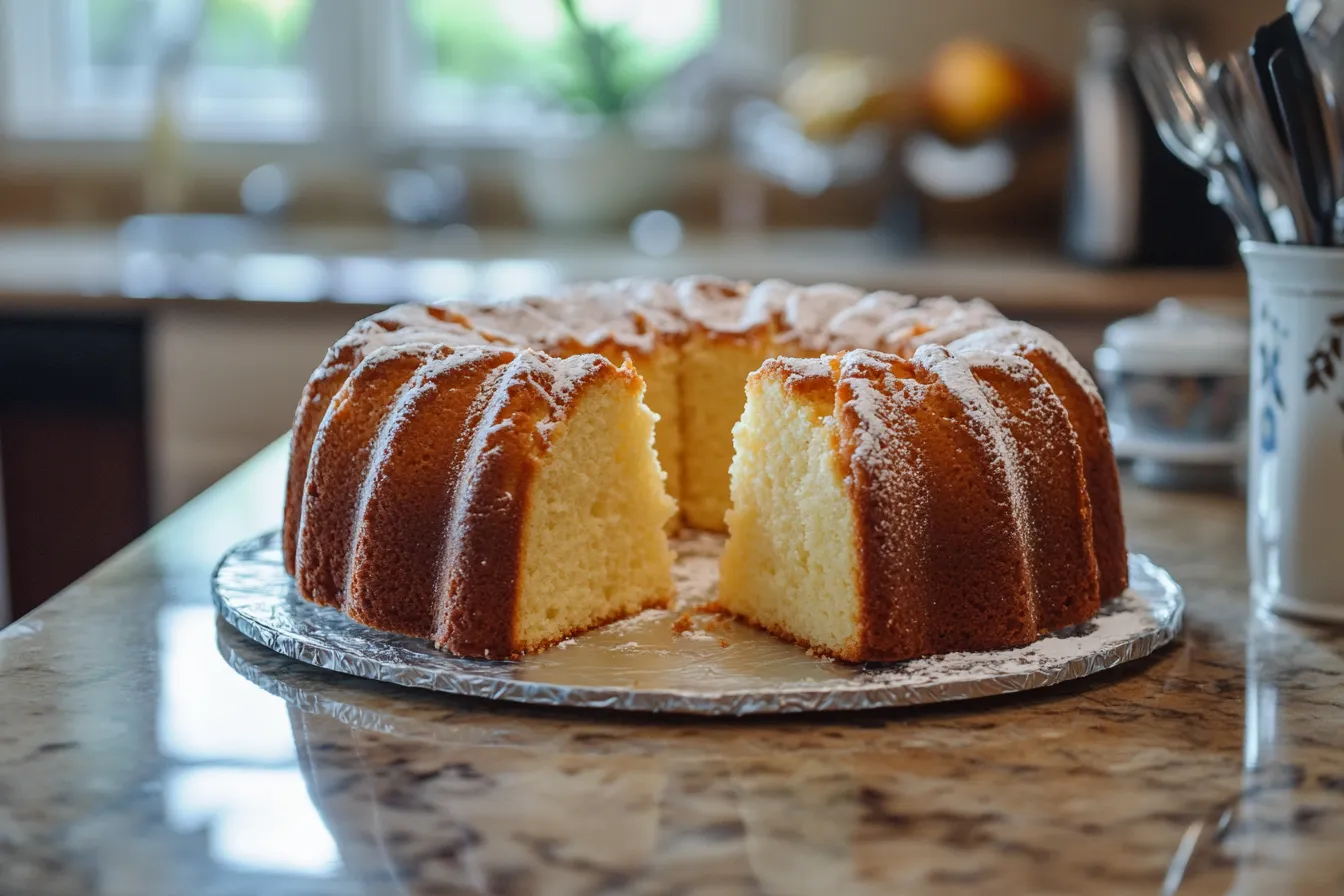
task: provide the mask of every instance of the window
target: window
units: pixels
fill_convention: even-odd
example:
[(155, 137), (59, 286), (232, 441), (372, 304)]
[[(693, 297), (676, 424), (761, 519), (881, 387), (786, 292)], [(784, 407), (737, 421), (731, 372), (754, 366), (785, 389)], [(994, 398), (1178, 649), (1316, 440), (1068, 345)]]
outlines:
[[(403, 58), (406, 104), (402, 118), (411, 129), (513, 141), (534, 130), (539, 118), (557, 109), (611, 113), (642, 101), (682, 65), (711, 47), (719, 28), (717, 0), (495, 0), (486, 3), (455, 0), (408, 0), (412, 51)], [(611, 58), (609, 77), (593, 74), (592, 58)], [(571, 15), (577, 16), (591, 37), (586, 55)]]
[[(567, 112), (628, 107), (651, 108), (668, 78), (725, 37), (732, 37), (734, 59), (753, 43), (779, 39), (791, 0), (0, 0), (3, 6), (4, 90), (0, 118), (11, 137), (81, 141), (137, 139), (145, 134), (166, 96), (173, 96), (181, 129), (193, 140), (244, 143), (325, 141), (362, 150), (390, 143), (515, 145), (535, 138), (544, 123), (577, 118)], [(604, 76), (595, 75), (594, 57), (612, 61)]]
[(315, 87), (303, 63), (304, 37), (314, 3), (310, 0), (66, 0), (39, 3), (8, 0), (5, 19), (8, 83), (6, 117), (10, 132), (24, 137), (126, 138), (143, 134), (151, 121), (159, 91), (173, 92), (184, 130), (195, 139), (310, 139), (320, 126)]

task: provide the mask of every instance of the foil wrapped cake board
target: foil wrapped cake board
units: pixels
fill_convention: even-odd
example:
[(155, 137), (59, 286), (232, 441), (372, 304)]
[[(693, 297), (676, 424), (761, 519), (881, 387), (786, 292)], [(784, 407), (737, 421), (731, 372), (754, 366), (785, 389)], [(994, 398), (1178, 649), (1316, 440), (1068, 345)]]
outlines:
[[(541, 705), (709, 715), (741, 715), (870, 709), (976, 698), (1029, 690), (1087, 676), (1148, 655), (1174, 640), (1180, 630), (1185, 603), (1182, 591), (1168, 573), (1140, 554), (1129, 555), (1130, 587), (1126, 593), (1107, 602), (1095, 619), (1054, 633), (1026, 647), (987, 652), (951, 654), (894, 664), (853, 665), (820, 658), (740, 623), (708, 616), (694, 617), (690, 630), (676, 631), (677, 610), (654, 610), (594, 631), (517, 662), (466, 659), (444, 654), (425, 640), (369, 629), (333, 609), (302, 601), (283, 565), (278, 531), (239, 544), (222, 559), (213, 576), (214, 601), (221, 617), (246, 637), (290, 658), (350, 675), (454, 694)], [(676, 541), (678, 601), (689, 607), (712, 598), (721, 537), (698, 533)]]

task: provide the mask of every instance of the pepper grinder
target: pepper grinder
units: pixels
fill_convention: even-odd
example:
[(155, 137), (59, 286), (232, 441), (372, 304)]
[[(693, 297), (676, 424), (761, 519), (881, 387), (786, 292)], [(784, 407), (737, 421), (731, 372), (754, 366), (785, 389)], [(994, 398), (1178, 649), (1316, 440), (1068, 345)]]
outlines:
[(1235, 254), (1235, 235), (1223, 215), (1206, 200), (1204, 179), (1165, 151), (1142, 101), (1130, 65), (1131, 35), (1123, 16), (1113, 9), (1095, 12), (1088, 25), (1086, 56), (1076, 75), (1073, 148), (1068, 181), (1063, 242), (1065, 254), (1082, 263), (1104, 267), (1134, 265), (1218, 265), (1230, 263)]

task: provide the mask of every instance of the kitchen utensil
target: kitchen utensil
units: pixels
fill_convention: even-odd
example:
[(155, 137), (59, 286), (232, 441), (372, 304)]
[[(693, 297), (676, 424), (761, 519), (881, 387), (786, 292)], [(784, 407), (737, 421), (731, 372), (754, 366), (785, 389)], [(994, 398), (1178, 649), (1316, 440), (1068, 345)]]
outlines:
[[(1288, 7), (1301, 39), (1328, 95), (1333, 99), (1338, 99), (1340, 90), (1344, 88), (1344, 0), (1304, 0), (1304, 2), (1289, 2)], [(1338, 102), (1331, 102), (1335, 118), (1339, 119), (1344, 111)]]
[(1267, 223), (1257, 197), (1249, 193), (1240, 173), (1226, 153), (1227, 138), (1220, 125), (1211, 115), (1201, 93), (1193, 86), (1199, 77), (1164, 38), (1150, 38), (1141, 44), (1133, 59), (1136, 79), (1163, 142), (1173, 154), (1189, 166), (1206, 174), (1225, 198), (1224, 207), (1244, 239), (1273, 241), (1275, 235)]
[[(1323, 208), (1324, 198), (1335, 196), (1336, 167), (1331, 147), (1333, 140), (1326, 128), (1316, 81), (1291, 14), (1286, 13), (1257, 30), (1250, 51), (1257, 82), (1264, 97), (1281, 144), (1289, 150), (1312, 222), (1310, 233), (1300, 230), (1298, 243), (1328, 245), (1333, 241), (1334, 221), (1333, 198), (1328, 215)], [(1278, 52), (1286, 55), (1281, 63), (1284, 98), (1275, 84), (1272, 61)], [(1299, 122), (1296, 136), (1299, 145), (1294, 146), (1286, 114), (1292, 114)], [(1323, 188), (1326, 179), (1330, 182), (1328, 191)]]
[[(1227, 135), (1229, 155), (1235, 160), (1273, 233), (1276, 241), (1292, 241), (1296, 235), (1296, 224), (1289, 230), (1275, 224), (1275, 213), (1280, 211), (1291, 216), (1280, 196), (1284, 190), (1280, 173), (1287, 172), (1289, 184), (1294, 182), (1291, 170), (1286, 167), (1281, 171), (1271, 167), (1263, 168), (1256, 164), (1255, 155), (1252, 145), (1258, 142), (1258, 135), (1251, 133), (1241, 107), (1243, 102), (1236, 79), (1229, 65), (1219, 60), (1210, 66), (1206, 80), (1206, 98), (1213, 113), (1222, 123)], [(1273, 165), (1281, 154), (1275, 151), (1269, 165)], [(1262, 126), (1267, 130), (1273, 127), (1265, 119)]]
[(1272, 226), (1264, 207), (1260, 178), (1241, 149), (1239, 143), (1240, 130), (1234, 107), (1230, 104), (1227, 89), (1231, 84), (1224, 61), (1216, 61), (1205, 69), (1202, 58), (1192, 44), (1187, 44), (1187, 57), (1195, 71), (1204, 71), (1203, 77), (1192, 80), (1186, 87), (1192, 102), (1207, 109), (1209, 117), (1217, 123), (1222, 140), (1222, 148), (1244, 187), (1254, 211), (1264, 225), (1263, 233), (1273, 234)]
[(1176, 74), (1176, 82), (1185, 94), (1192, 107), (1200, 111), (1209, 122), (1210, 139), (1217, 140), (1238, 173), (1249, 195), (1258, 196), (1258, 180), (1238, 151), (1235, 141), (1230, 138), (1231, 111), (1224, 108), (1210, 89), (1210, 85), (1223, 74), (1224, 64), (1220, 59), (1209, 66), (1196, 44), (1188, 40), (1181, 40), (1172, 35), (1164, 35), (1158, 39), (1158, 45), (1169, 58), (1171, 69)]
[[(1341, 103), (1340, 93), (1344, 90), (1344, 0), (1308, 0), (1308, 2), (1290, 3), (1289, 7), (1304, 45), (1318, 75), (1328, 102), (1328, 119), (1332, 119), (1334, 133), (1337, 138), (1344, 133), (1344, 107)], [(1344, 195), (1344, 171), (1337, 171), (1336, 192)]]
[[(1239, 150), (1252, 166), (1263, 185), (1268, 185), (1280, 207), (1291, 217), (1292, 231), (1276, 227), (1277, 242), (1286, 243), (1296, 242), (1299, 234), (1309, 234), (1311, 220), (1309, 210), (1286, 146), (1277, 140), (1273, 115), (1260, 88), (1252, 61), (1247, 51), (1236, 51), (1226, 57), (1225, 75), (1216, 80), (1213, 89), (1222, 95), (1231, 119), (1230, 133)], [(1276, 216), (1270, 211), (1272, 224)]]
[(1300, 43), (1292, 43), (1272, 53), (1269, 64), (1270, 72), (1293, 158), (1313, 222), (1313, 244), (1323, 246), (1332, 244), (1336, 198), (1333, 167), (1328, 140), (1313, 77)]
[(1164, 60), (1172, 93), (1179, 99), (1175, 107), (1182, 116), (1193, 147), (1203, 154), (1209, 167), (1218, 170), (1221, 176), (1213, 184), (1213, 195), (1224, 194), (1239, 211), (1247, 237), (1254, 239), (1272, 240), (1274, 235), (1260, 202), (1258, 182), (1230, 140), (1224, 116), (1219, 114), (1210, 105), (1205, 88), (1207, 72), (1203, 57), (1193, 44), (1167, 34), (1158, 37), (1154, 43), (1155, 50)]
[(1314, 37), (1327, 42), (1340, 32), (1344, 22), (1344, 2), (1340, 0), (1288, 0), (1285, 11), (1293, 17), (1295, 25), (1303, 38)]
[(1249, 52), (1260, 91), (1265, 100), (1278, 141), (1287, 150), (1289, 145), (1286, 128), (1278, 104), (1269, 65), (1272, 54), (1289, 42), (1298, 40), (1295, 26), (1291, 15), (1287, 14), (1256, 30)]
[(1248, 480), (1248, 542), (1253, 598), (1260, 607), (1293, 615), (1344, 622), (1344, 557), (1339, 536), (1344, 529), (1344, 250), (1248, 243), (1241, 246), (1250, 281), (1252, 339), (1250, 465)]
[[(1337, 160), (1335, 167), (1335, 191), (1337, 196), (1344, 196), (1344, 164), (1338, 163), (1344, 152), (1344, 49), (1344, 0), (1290, 0), (1287, 9), (1293, 16), (1302, 41), (1320, 83), (1328, 135), (1331, 139), (1332, 158)], [(1344, 245), (1344, 201), (1337, 200), (1334, 224), (1334, 243)]]

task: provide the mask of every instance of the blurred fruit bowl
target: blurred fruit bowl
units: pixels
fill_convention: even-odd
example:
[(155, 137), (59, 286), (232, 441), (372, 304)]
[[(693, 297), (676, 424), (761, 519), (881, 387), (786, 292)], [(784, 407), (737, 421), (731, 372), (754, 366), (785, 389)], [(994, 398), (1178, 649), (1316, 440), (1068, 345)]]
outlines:
[(898, 133), (927, 129), (950, 143), (967, 145), (1062, 119), (1068, 108), (1066, 95), (1054, 78), (1028, 58), (985, 41), (962, 37), (940, 47), (920, 80), (900, 81), (883, 61), (868, 57), (827, 54), (800, 57), (786, 69), (778, 104), (795, 119), (802, 134), (815, 142), (842, 142), (864, 127), (882, 127)]
[(959, 39), (944, 45), (936, 54), (925, 75), (924, 93), (929, 126), (932, 131), (949, 142), (969, 145), (1012, 131), (1019, 133), (1062, 120), (1068, 109), (1067, 97), (1054, 78), (1030, 60), (989, 43), (973, 39)]
[(898, 83), (886, 63), (876, 59), (835, 54), (800, 56), (785, 69), (779, 100), (780, 107), (794, 119), (801, 133), (811, 140), (824, 143), (843, 142), (861, 128), (875, 125), (899, 130), (919, 126), (924, 121), (925, 103), (924, 91), (919, 85)]

